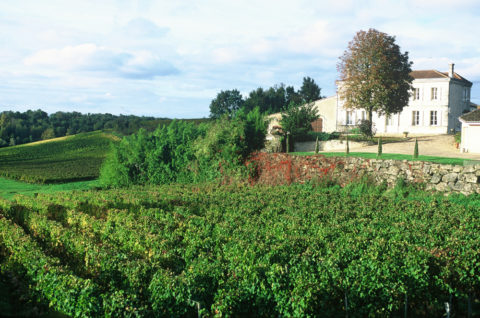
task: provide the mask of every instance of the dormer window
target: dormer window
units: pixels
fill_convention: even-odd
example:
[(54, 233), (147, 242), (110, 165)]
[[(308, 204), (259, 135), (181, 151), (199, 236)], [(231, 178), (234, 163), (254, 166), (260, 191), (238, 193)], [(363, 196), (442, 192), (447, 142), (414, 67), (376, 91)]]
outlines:
[(432, 87), (431, 90), (431, 100), (437, 100), (438, 98), (438, 88), (436, 87)]

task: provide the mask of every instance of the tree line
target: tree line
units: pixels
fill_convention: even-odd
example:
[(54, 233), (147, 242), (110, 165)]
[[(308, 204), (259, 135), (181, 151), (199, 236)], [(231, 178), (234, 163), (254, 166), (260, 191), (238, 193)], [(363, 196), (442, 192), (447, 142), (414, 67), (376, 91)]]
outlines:
[(219, 92), (215, 98), (210, 102), (210, 118), (219, 118), (225, 114), (230, 115), (242, 108), (247, 112), (252, 111), (255, 107), (259, 107), (260, 112), (264, 114), (270, 114), (284, 111), (290, 105), (299, 105), (312, 102), (322, 98), (321, 93), (321, 89), (311, 77), (304, 77), (301, 88), (297, 90), (292, 86), (286, 86), (282, 83), (266, 89), (260, 87), (250, 92), (245, 99), (237, 89), (227, 90)]
[[(124, 135), (132, 134), (142, 128), (152, 131), (159, 125), (170, 123), (171, 119), (128, 115), (96, 114), (84, 114), (77, 112), (57, 112), (50, 115), (39, 109), (23, 112), (5, 111), (0, 113), (0, 147), (11, 146), (47, 139), (80, 133), (98, 130), (110, 129)], [(192, 121), (203, 121), (201, 119)]]

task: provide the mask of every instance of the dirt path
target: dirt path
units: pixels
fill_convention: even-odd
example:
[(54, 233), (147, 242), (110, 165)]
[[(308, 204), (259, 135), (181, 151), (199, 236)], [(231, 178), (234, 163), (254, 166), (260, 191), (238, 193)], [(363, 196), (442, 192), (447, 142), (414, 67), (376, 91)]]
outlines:
[[(426, 136), (418, 137), (419, 149), (419, 154), (422, 155), (458, 158), (473, 159), (480, 160), (480, 154), (461, 153), (454, 145), (454, 140), (452, 135), (438, 135), (434, 136)], [(415, 138), (410, 138), (404, 142), (390, 143), (383, 145), (383, 153), (413, 154), (414, 150)], [(377, 152), (378, 148), (377, 144), (372, 146), (367, 146), (363, 147), (351, 148), (351, 151), (360, 152)]]

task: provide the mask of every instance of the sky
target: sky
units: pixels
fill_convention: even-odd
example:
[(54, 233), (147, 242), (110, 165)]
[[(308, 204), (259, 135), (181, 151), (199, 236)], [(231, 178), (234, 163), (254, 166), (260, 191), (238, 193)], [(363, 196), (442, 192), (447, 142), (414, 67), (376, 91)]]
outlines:
[(414, 69), (434, 69), (447, 72), (449, 63), (455, 63), (455, 71), (473, 83), (471, 101), (480, 104), (480, 0), (357, 1), (353, 0), (320, 1), (246, 0), (156, 0), (75, 0), (1, 0), (0, 7), (0, 110), (25, 111), (29, 109), (41, 109), (49, 113), (60, 111), (75, 111), (86, 113), (128, 114), (175, 118), (191, 118), (208, 117), (210, 101), (222, 90), (238, 89), (244, 96), (258, 87), (266, 88), (283, 83), (299, 89), (305, 76), (312, 77), (320, 87), (324, 96), (334, 96), (338, 77), (336, 64), (357, 31), (373, 28), (393, 36), (403, 52), (407, 50)]

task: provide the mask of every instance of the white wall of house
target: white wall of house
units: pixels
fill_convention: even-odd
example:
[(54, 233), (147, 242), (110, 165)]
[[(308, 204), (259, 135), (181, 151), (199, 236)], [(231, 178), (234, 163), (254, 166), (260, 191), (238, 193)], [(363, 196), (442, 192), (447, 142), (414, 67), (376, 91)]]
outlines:
[[(412, 93), (408, 105), (403, 109), (401, 113), (393, 114), (388, 118), (374, 113), (372, 118), (377, 134), (400, 134), (407, 131), (411, 134), (444, 134), (460, 130), (461, 126), (459, 118), (464, 112), (470, 108), (470, 87), (465, 82), (449, 77), (435, 78), (415, 79), (412, 83)], [(346, 110), (343, 106), (344, 102), (339, 97), (338, 102), (338, 127), (356, 126), (360, 121), (366, 117), (364, 110)], [(341, 82), (340, 85), (339, 90), (341, 90)]]
[(323, 121), (323, 132), (332, 132), (337, 130), (337, 95), (326, 98), (320, 99), (315, 102), (314, 106), (317, 110), (317, 113)]
[(462, 134), (461, 132), (462, 137), (461, 144), (460, 148), (462, 152), (475, 153), (480, 153), (480, 123), (473, 124), (471, 123), (462, 123)]

